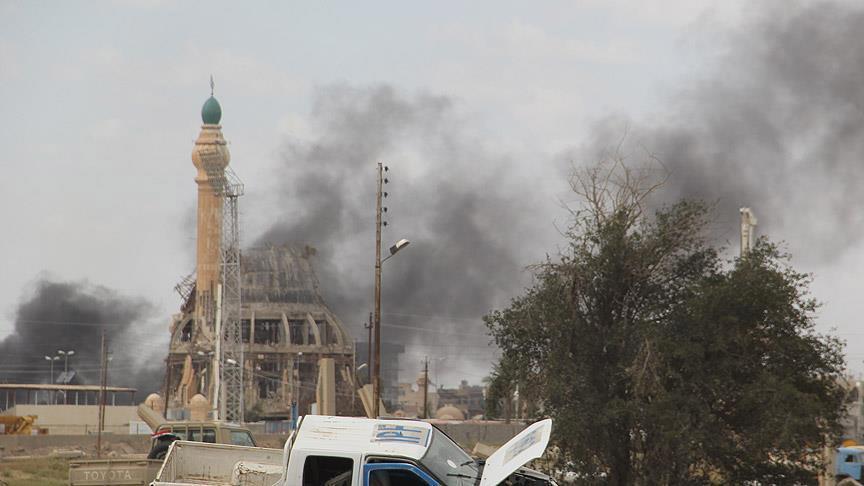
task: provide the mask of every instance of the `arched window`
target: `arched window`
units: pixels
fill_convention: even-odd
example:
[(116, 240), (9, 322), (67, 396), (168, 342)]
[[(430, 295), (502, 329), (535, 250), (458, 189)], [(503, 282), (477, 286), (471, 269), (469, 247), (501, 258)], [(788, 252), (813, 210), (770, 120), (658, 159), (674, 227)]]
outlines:
[(254, 342), (257, 344), (266, 344), (273, 345), (281, 343), (281, 332), (282, 324), (281, 319), (256, 319), (254, 333)]
[(193, 332), (193, 324), (192, 320), (188, 320), (181, 330), (180, 339), (181, 342), (187, 342), (191, 341)]

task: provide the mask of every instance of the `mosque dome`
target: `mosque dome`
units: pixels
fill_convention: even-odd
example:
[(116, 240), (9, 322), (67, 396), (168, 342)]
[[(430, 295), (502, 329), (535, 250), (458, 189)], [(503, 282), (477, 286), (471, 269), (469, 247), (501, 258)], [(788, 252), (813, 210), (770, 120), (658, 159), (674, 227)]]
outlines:
[(161, 396), (155, 393), (151, 393), (151, 394), (147, 396), (144, 403), (149, 408), (163, 415), (165, 408), (164, 401)]
[(211, 95), (205, 102), (202, 108), (202, 120), (204, 124), (209, 124), (218, 125), (221, 119), (222, 114), (222, 110), (220, 105), (216, 98)]
[(435, 419), (450, 420), (464, 420), (465, 418), (464, 414), (461, 410), (454, 406), (448, 404), (438, 409), (435, 414)]
[(210, 408), (207, 398), (200, 394), (196, 394), (191, 398), (189, 406), (190, 412), (190, 417), (192, 421), (206, 421), (207, 419), (208, 412)]

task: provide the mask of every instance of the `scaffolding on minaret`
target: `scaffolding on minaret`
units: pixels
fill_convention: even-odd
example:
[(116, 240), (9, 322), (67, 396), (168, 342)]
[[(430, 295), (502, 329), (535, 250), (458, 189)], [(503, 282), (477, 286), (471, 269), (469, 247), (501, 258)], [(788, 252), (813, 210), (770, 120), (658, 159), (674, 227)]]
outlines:
[(243, 184), (230, 167), (225, 167), (222, 155), (215, 151), (202, 151), (201, 158), (213, 191), (222, 201), (220, 248), (220, 281), (221, 295), (217, 296), (217, 301), (220, 308), (216, 309), (217, 323), (217, 338), (218, 368), (213, 375), (218, 379), (219, 389), (214, 390), (214, 398), (217, 402), (218, 418), (229, 422), (242, 423), (244, 419), (243, 379), (244, 363), (244, 355), (241, 324), (241, 280), (238, 212), (238, 200), (245, 190)]

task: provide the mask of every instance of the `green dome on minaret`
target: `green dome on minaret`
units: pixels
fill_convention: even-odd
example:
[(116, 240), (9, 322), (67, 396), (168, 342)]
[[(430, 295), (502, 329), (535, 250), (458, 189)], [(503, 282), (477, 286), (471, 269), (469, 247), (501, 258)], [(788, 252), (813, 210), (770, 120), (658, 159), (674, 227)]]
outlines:
[(203, 123), (208, 124), (218, 125), (221, 119), (222, 113), (221, 107), (216, 98), (211, 95), (205, 102), (202, 108), (201, 114)]

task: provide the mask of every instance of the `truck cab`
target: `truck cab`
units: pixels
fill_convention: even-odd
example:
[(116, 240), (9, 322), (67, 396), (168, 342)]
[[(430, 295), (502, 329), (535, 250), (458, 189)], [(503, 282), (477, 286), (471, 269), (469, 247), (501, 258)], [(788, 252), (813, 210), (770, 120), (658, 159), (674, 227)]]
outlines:
[(836, 464), (836, 478), (839, 479), (851, 478), (857, 480), (862, 480), (862, 466), (864, 466), (864, 447), (858, 446), (851, 446), (849, 447), (841, 447), (837, 449)]
[(229, 444), (243, 446), (255, 447), (256, 444), (249, 430), (238, 425), (222, 422), (209, 421), (201, 422), (176, 421), (159, 424), (153, 436), (169, 433), (181, 440), (210, 443)]
[[(525, 462), (540, 456), (546, 448), (551, 430), (551, 421), (547, 420), (535, 423), (502, 447), (484, 463), (478, 463), (442, 431), (426, 422), (403, 420), (379, 420), (345, 417), (305, 416), (294, 437), (285, 444), (286, 467), (280, 484), (310, 486), (473, 486), (479, 482), (480, 486), (493, 486), (517, 473)], [(527, 484), (533, 484), (539, 476), (526, 474)]]
[(199, 422), (176, 421), (174, 422), (166, 422), (158, 426), (152, 437), (151, 448), (147, 459), (164, 459), (171, 443), (178, 440), (218, 444), (229, 444), (254, 448), (256, 444), (249, 430), (234, 424), (215, 421)]

